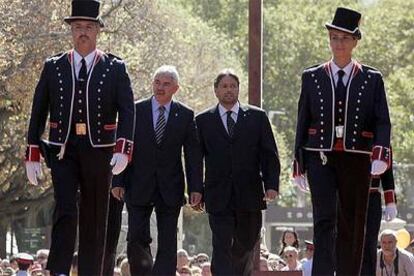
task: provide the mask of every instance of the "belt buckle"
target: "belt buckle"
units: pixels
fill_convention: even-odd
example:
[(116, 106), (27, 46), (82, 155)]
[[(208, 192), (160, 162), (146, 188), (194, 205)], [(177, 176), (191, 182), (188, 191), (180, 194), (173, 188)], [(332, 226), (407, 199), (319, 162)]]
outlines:
[(335, 130), (336, 138), (343, 138), (343, 136), (344, 126), (335, 126)]
[(86, 135), (86, 124), (84, 123), (76, 123), (75, 128), (76, 126), (76, 135)]

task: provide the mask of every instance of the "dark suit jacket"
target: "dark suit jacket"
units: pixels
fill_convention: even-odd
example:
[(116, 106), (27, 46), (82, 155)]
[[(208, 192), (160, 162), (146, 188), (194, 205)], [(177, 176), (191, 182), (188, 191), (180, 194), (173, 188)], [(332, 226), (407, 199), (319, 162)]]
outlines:
[[(374, 68), (355, 63), (352, 76), (344, 105), (345, 120), (344, 125), (344, 151), (358, 153), (371, 154), (374, 146), (390, 147), (390, 138), (391, 126), (383, 80), (380, 72)], [(335, 129), (335, 96), (333, 75), (331, 75), (330, 62), (307, 68), (302, 75), (302, 87), (298, 107), (298, 112), (295, 147), (295, 156), (297, 161), (301, 161), (300, 153), (301, 149), (316, 151), (332, 151), (334, 145)]]
[[(90, 73), (86, 90), (87, 108), (87, 119), (89, 139), (93, 147), (113, 147), (118, 139), (132, 140), (134, 111), (133, 94), (129, 77), (123, 60), (111, 54), (107, 54), (97, 49), (97, 54)], [(46, 61), (34, 95), (28, 134), (28, 145), (39, 145), (41, 136), (44, 132), (48, 115), (50, 116), (49, 127), (49, 144), (61, 146), (68, 140), (71, 126), (75, 91), (75, 83), (73, 61), (73, 50), (50, 57)]]
[(125, 200), (128, 204), (141, 205), (148, 205), (152, 203), (154, 192), (158, 189), (165, 203), (170, 206), (181, 206), (184, 202), (184, 192), (185, 185), (182, 161), (182, 150), (184, 150), (185, 170), (188, 187), (188, 192), (202, 192), (202, 159), (194, 121), (194, 113), (191, 109), (179, 102), (175, 101), (172, 102), (170, 111), (163, 140), (160, 145), (156, 144), (152, 113), (151, 98), (136, 103), (136, 121), (134, 141), (134, 148), (132, 160), (124, 172), (119, 175), (114, 177), (113, 186), (124, 186), (126, 191)]
[(249, 211), (265, 209), (267, 204), (263, 201), (264, 190), (273, 189), (278, 191), (279, 183), (280, 166), (277, 149), (269, 121), (264, 111), (256, 107), (240, 105), (237, 121), (232, 139), (228, 134), (220, 117), (218, 105), (196, 116), (196, 122), (205, 163), (205, 170), (204, 197), (206, 208), (209, 212), (219, 211), (231, 206), (236, 209)]

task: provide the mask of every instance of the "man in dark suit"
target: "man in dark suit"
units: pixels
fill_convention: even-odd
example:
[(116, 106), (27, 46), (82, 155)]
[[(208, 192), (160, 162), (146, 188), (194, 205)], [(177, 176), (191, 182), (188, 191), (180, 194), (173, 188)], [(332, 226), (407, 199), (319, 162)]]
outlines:
[[(187, 188), (190, 195), (190, 202), (194, 207), (200, 203), (202, 195), (202, 159), (194, 121), (194, 114), (191, 109), (179, 102), (171, 99), (179, 88), (178, 81), (178, 74), (174, 66), (162, 66), (156, 70), (153, 80), (153, 97), (136, 103), (136, 115), (135, 142), (133, 160), (124, 173), (114, 179), (112, 194), (121, 201), (125, 190), (125, 199), (129, 216), (128, 222), (127, 253), (132, 275), (176, 275), (177, 229), (177, 220), (184, 201), (185, 186), (182, 159), (182, 150), (184, 150), (185, 170), (187, 181)], [(158, 235), (158, 248), (154, 265), (150, 249), (151, 238), (150, 231), (150, 217), (154, 207), (156, 212)]]
[[(25, 164), (29, 182), (37, 186), (37, 178), (40, 174), (40, 149), (51, 168), (55, 200), (56, 204), (53, 218), (52, 241), (47, 267), (53, 274), (64, 274), (68, 275), (74, 250), (79, 216), (79, 275), (97, 275), (101, 274), (105, 237), (108, 199), (112, 173), (118, 174), (126, 167), (131, 154), (134, 123), (134, 112), (133, 95), (125, 65), (121, 59), (113, 55), (104, 53), (96, 48), (97, 37), (103, 24), (98, 15), (100, 3), (96, 1), (72, 1), (72, 16), (64, 18), (71, 27), (74, 49), (47, 59), (35, 92), (28, 134), (28, 144)], [(41, 140), (49, 114), (49, 141), (50, 149), (46, 150)], [(78, 211), (78, 190), (80, 191), (79, 212)]]
[(359, 275), (360, 271), (364, 241), (365, 222), (370, 179), (371, 175), (380, 175), (388, 168), (390, 153), (390, 133), (391, 127), (383, 80), (380, 72), (373, 68), (363, 65), (352, 59), (352, 53), (361, 37), (359, 26), (361, 13), (345, 8), (338, 8), (332, 23), (326, 23), (333, 60), (306, 69), (302, 76), (302, 88), (298, 106), (298, 112), (295, 149), (294, 180), (299, 187), (306, 188), (306, 176), (309, 183), (313, 209), (315, 251), (313, 265), (313, 275), (335, 275)]
[(214, 82), (214, 92), (220, 103), (196, 116), (196, 122), (205, 163), (205, 171), (204, 194), (205, 204), (213, 237), (213, 251), (211, 268), (214, 275), (250, 275), (253, 268), (253, 249), (260, 236), (260, 231), (262, 224), (261, 210), (266, 209), (266, 200), (273, 200), (278, 196), (280, 166), (277, 149), (269, 121), (264, 111), (256, 107), (240, 104), (238, 100), (239, 88), (239, 78), (230, 70), (224, 70), (218, 74)]

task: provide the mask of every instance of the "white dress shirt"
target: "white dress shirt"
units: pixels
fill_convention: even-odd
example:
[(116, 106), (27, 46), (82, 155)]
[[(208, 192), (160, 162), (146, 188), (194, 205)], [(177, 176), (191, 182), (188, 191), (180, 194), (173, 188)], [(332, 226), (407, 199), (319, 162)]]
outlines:
[[(154, 131), (156, 128), (156, 124), (158, 119), (159, 113), (159, 107), (161, 106), (155, 98), (156, 97), (152, 97), (151, 99), (152, 111), (153, 119), (153, 123)], [(170, 114), (171, 102), (173, 101), (171, 101), (164, 105), (165, 109), (164, 113), (165, 121), (166, 122), (168, 122), (169, 112)]]
[(220, 104), (218, 105), (219, 111), (220, 116), (224, 126), (227, 132), (228, 132), (227, 125), (227, 111), (232, 111), (232, 112), (231, 116), (235, 123), (237, 123), (237, 118), (239, 110), (240, 105), (239, 102), (235, 102), (237, 103), (229, 110), (228, 110), (223, 106)]
[(79, 72), (81, 68), (82, 64), (81, 62), (82, 58), (84, 58), (86, 62), (87, 72), (88, 73), (89, 73), (92, 66), (92, 64), (95, 58), (96, 52), (96, 50), (93, 51), (85, 57), (83, 57), (75, 50), (74, 51), (74, 58), (75, 74), (78, 78), (79, 74)]
[(334, 81), (335, 85), (337, 84), (338, 80), (338, 72), (339, 70), (343, 70), (345, 74), (344, 75), (342, 79), (343, 81), (344, 86), (346, 87), (351, 74), (352, 74), (352, 70), (354, 63), (354, 62), (352, 59), (350, 63), (349, 63), (343, 68), (338, 67), (332, 59), (331, 66), (332, 74), (334, 78)]

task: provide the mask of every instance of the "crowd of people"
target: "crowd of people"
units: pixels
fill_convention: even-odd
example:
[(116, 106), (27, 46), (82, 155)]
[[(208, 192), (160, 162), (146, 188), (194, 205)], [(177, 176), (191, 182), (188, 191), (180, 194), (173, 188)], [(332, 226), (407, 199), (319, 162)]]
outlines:
[[(287, 229), (281, 234), (279, 254), (271, 252), (262, 243), (260, 251), (259, 271), (301, 271), (303, 276), (312, 276), (312, 268), (314, 245), (312, 241), (307, 240), (301, 241), (296, 231), (292, 229)], [(407, 276), (414, 275), (414, 238), (405, 249), (397, 247), (398, 236), (394, 230), (386, 229), (379, 234), (378, 243), (376, 271), (376, 275), (400, 275)], [(21, 276), (50, 276), (49, 272), (46, 268), (49, 250), (45, 249), (41, 249), (33, 256), (26, 253), (19, 253), (7, 259), (0, 260), (0, 276), (10, 276), (14, 275)], [(176, 254), (177, 261), (176, 272), (176, 276), (211, 276), (211, 259), (209, 255), (205, 253), (200, 253), (191, 255), (184, 249), (179, 249)], [(132, 276), (128, 259), (127, 254), (122, 253), (117, 255), (113, 273), (106, 276)], [(76, 252), (73, 257), (70, 272), (70, 276), (78, 276), (78, 256)]]

